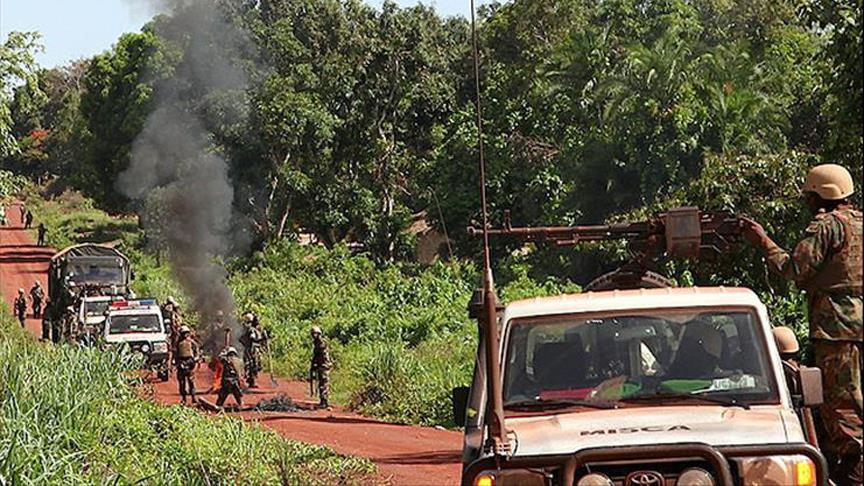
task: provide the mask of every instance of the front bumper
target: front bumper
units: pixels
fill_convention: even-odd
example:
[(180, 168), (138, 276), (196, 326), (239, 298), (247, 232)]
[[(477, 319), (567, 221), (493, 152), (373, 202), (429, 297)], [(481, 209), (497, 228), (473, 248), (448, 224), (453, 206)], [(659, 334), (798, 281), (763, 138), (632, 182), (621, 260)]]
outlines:
[(663, 444), (643, 446), (628, 446), (585, 449), (569, 455), (514, 457), (497, 460), (493, 457), (480, 458), (465, 467), (463, 471), (462, 486), (473, 486), (475, 478), (485, 471), (493, 471), (501, 469), (522, 469), (541, 470), (547, 473), (548, 484), (571, 486), (575, 484), (578, 472), (601, 464), (615, 464), (619, 466), (631, 466), (635, 470), (644, 469), (654, 464), (674, 462), (700, 462), (709, 467), (717, 485), (731, 486), (742, 484), (731, 462), (737, 458), (760, 456), (791, 455), (803, 455), (815, 463), (817, 485), (824, 486), (828, 484), (827, 463), (823, 455), (814, 447), (805, 443), (714, 447), (700, 443), (681, 444)]

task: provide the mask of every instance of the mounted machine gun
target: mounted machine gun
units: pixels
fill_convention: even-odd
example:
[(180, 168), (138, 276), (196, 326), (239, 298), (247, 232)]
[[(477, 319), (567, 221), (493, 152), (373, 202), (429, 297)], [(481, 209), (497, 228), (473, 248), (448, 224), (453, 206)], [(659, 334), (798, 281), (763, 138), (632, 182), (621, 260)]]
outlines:
[[(714, 261), (722, 254), (734, 249), (742, 238), (738, 217), (726, 212), (705, 212), (696, 207), (677, 207), (649, 220), (629, 223), (616, 223), (605, 225), (555, 226), (549, 227), (515, 227), (511, 225), (509, 212), (505, 212), (503, 227), (497, 228), (486, 228), (488, 236), (512, 237), (526, 243), (548, 243), (560, 247), (567, 247), (586, 242), (613, 241), (626, 240), (632, 258), (619, 269), (597, 278), (586, 286), (586, 290), (601, 290), (615, 288), (632, 288), (669, 286), (672, 282), (657, 274), (649, 271), (653, 262), (663, 257)], [(468, 234), (474, 236), (482, 236), (484, 228), (468, 227)]]

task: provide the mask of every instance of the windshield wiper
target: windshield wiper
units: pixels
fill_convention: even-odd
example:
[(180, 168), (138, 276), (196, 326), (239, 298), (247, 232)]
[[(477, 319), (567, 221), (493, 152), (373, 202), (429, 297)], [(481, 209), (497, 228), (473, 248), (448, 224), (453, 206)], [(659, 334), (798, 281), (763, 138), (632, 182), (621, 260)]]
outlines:
[(642, 394), (619, 399), (623, 402), (634, 401), (649, 401), (653, 399), (694, 399), (717, 404), (728, 407), (739, 407), (749, 411), (750, 405), (739, 401), (735, 398), (727, 398), (716, 396), (707, 396), (702, 394), (658, 392), (650, 394)]
[(539, 398), (531, 400), (525, 400), (504, 404), (505, 409), (562, 408), (574, 406), (581, 406), (599, 409), (614, 409), (619, 408), (617, 404), (611, 402), (590, 400), (553, 399), (544, 399)]

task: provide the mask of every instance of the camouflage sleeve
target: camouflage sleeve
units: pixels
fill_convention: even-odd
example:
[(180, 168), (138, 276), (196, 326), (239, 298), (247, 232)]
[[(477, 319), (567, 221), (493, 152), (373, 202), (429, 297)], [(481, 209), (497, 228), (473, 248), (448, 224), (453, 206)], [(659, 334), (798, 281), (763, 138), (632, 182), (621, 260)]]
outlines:
[(834, 218), (827, 218), (814, 221), (806, 228), (805, 236), (796, 246), (790, 254), (771, 241), (767, 246), (766, 251), (766, 260), (769, 266), (773, 271), (798, 284), (805, 283), (821, 269), (829, 252), (830, 248), (836, 246), (838, 237), (842, 239), (841, 228), (835, 228), (838, 224)]

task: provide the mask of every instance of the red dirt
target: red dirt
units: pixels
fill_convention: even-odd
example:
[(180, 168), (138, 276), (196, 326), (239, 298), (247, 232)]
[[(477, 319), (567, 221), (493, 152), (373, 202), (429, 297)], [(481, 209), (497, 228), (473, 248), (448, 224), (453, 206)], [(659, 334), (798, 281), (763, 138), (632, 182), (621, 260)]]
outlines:
[[(397, 485), (458, 484), (461, 470), (461, 434), (455, 431), (384, 423), (343, 410), (337, 409), (333, 411), (306, 410), (299, 412), (245, 412), (234, 414), (245, 420), (263, 425), (290, 439), (329, 446), (339, 453), (368, 458), (378, 466), (380, 483)], [(37, 278), (47, 290), (46, 272), (53, 250), (34, 246), (32, 235), (21, 226), (18, 206), (11, 206), (6, 210), (10, 226), (0, 227), (0, 289), (10, 309), (18, 288), (24, 288), (27, 293)], [(311, 408), (307, 383), (278, 379), (275, 387), (267, 374), (261, 376), (262, 389), (248, 393), (244, 398), (244, 406), (253, 405), (259, 401), (283, 392), (303, 408)], [(180, 402), (177, 384), (173, 377), (169, 382), (154, 384), (155, 399), (162, 404), (174, 404)], [(212, 376), (206, 366), (200, 366), (195, 384), (200, 391), (210, 388)], [(36, 336), (41, 336), (41, 322), (28, 314), (25, 327)], [(215, 401), (215, 395), (203, 395), (209, 401)], [(227, 404), (233, 404), (233, 398), (229, 398)]]

